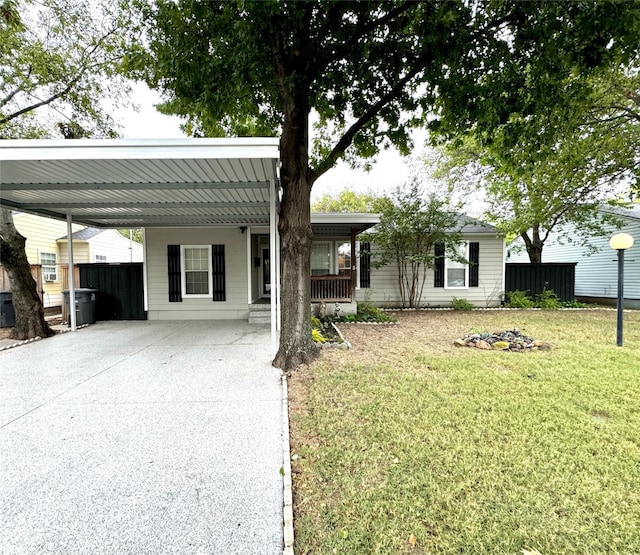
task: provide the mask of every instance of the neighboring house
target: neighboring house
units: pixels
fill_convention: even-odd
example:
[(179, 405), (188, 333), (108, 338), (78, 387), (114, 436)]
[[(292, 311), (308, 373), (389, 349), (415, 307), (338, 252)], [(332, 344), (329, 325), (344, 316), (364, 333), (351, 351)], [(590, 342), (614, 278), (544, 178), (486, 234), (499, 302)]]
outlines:
[[(67, 240), (66, 236), (67, 226), (65, 221), (23, 213), (13, 213), (14, 224), (19, 233), (26, 238), (25, 248), (28, 261), (32, 266), (39, 265), (42, 285), (41, 289), (44, 307), (60, 306), (62, 302), (62, 291), (69, 287), (63, 282), (62, 269), (68, 265)], [(77, 224), (73, 224), (74, 263), (103, 262), (129, 262), (133, 252), (134, 261), (142, 262), (142, 245), (134, 242), (132, 250), (129, 240), (124, 238), (117, 230), (86, 228)]]
[[(575, 294), (577, 299), (586, 302), (596, 302), (606, 304), (617, 304), (617, 253), (609, 247), (609, 240), (615, 233), (624, 232), (634, 236), (634, 244), (625, 254), (624, 283), (625, 306), (629, 307), (640, 308), (640, 205), (636, 204), (631, 208), (603, 208), (602, 210), (620, 217), (624, 226), (619, 230), (612, 226), (607, 227), (608, 233), (604, 236), (590, 238), (590, 245), (598, 250), (591, 255), (592, 249), (563, 241), (553, 237), (545, 244), (542, 255), (542, 262), (576, 262), (575, 279)], [(528, 262), (529, 260), (525, 251), (508, 253), (507, 262)], [(572, 228), (568, 227), (569, 235)]]
[[(114, 229), (84, 228), (72, 234), (74, 254), (73, 254), (75, 263), (85, 262), (96, 263), (112, 263), (143, 262), (143, 249), (142, 244), (125, 237), (118, 231)], [(66, 234), (57, 240), (61, 255), (60, 259), (62, 264), (68, 264), (67, 238)]]
[[(463, 298), (478, 307), (500, 306), (504, 291), (504, 240), (497, 228), (466, 216), (460, 216), (459, 226), (462, 236), (461, 255), (472, 264), (466, 265), (445, 258), (443, 252), (438, 249), (436, 253), (436, 263), (434, 269), (428, 269), (420, 306), (431, 307), (451, 306), (453, 298)], [(358, 300), (368, 299), (380, 306), (399, 307), (401, 300), (398, 283), (398, 272), (394, 263), (378, 269), (371, 269), (369, 282), (357, 292)], [(374, 244), (371, 252), (375, 251)]]

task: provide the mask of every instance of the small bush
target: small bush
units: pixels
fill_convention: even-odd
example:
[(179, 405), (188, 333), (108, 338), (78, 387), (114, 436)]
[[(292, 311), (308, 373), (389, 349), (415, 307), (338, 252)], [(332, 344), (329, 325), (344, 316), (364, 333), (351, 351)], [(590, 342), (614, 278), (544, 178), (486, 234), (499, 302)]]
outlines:
[(474, 305), (467, 300), (462, 298), (453, 297), (451, 301), (452, 306), (454, 310), (467, 311), (473, 310), (475, 308)]
[(535, 307), (534, 303), (527, 293), (526, 291), (513, 290), (515, 291), (508, 291), (506, 295), (507, 301), (504, 305), (509, 308), (520, 308), (522, 309), (533, 308)]
[(312, 331), (312, 338), (314, 342), (319, 343), (326, 343), (327, 339), (323, 336), (320, 330), (318, 329), (313, 328)]
[(560, 303), (562, 308), (590, 308), (591, 305), (581, 302), (577, 301), (573, 300), (575, 301), (565, 301)]
[(322, 325), (321, 321), (316, 317), (311, 317), (311, 323), (312, 329), (319, 330), (321, 330), (323, 326)]
[(541, 309), (550, 310), (557, 310), (562, 306), (560, 301), (558, 297), (554, 291), (544, 288), (542, 292), (536, 297), (536, 301), (535, 305)]

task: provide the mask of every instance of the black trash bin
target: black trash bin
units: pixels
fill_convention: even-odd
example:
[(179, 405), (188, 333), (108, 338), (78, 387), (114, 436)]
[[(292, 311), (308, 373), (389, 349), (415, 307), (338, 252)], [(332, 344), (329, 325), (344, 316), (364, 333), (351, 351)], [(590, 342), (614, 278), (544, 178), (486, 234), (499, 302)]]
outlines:
[(0, 291), (0, 327), (2, 328), (15, 326), (15, 313), (13, 304), (12, 299), (12, 291)]
[[(79, 288), (74, 291), (75, 294), (76, 325), (93, 324), (96, 320), (96, 307), (97, 289)], [(67, 309), (67, 313), (70, 319), (69, 300), (69, 291), (64, 289), (63, 294), (64, 302)]]

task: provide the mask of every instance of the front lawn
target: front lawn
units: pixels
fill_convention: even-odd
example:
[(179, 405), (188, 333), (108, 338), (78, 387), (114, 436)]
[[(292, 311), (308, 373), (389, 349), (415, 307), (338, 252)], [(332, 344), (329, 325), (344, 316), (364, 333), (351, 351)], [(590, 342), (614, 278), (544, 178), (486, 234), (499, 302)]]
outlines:
[[(296, 554), (488, 553), (523, 554), (526, 550), (547, 555), (562, 553), (640, 553), (640, 311), (625, 313), (625, 346), (619, 349), (615, 342), (616, 311), (460, 312), (435, 311), (399, 314), (396, 326), (343, 325), (341, 329), (354, 348), (350, 351), (325, 351), (317, 363), (292, 375), (289, 382), (293, 464)], [(471, 329), (492, 332), (516, 327), (531, 337), (553, 344), (552, 350), (524, 353), (479, 350), (451, 345)]]

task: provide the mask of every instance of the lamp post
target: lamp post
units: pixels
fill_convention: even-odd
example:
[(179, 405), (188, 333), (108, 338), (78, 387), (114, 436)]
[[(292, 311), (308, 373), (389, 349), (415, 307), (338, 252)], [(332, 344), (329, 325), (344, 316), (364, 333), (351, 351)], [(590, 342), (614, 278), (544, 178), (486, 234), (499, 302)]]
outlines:
[(611, 237), (609, 244), (611, 248), (617, 251), (618, 255), (618, 277), (617, 300), (617, 345), (622, 347), (623, 341), (623, 315), (624, 293), (624, 252), (633, 245), (634, 241), (633, 237), (626, 233), (618, 233)]

